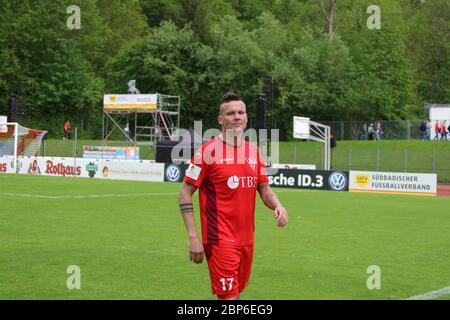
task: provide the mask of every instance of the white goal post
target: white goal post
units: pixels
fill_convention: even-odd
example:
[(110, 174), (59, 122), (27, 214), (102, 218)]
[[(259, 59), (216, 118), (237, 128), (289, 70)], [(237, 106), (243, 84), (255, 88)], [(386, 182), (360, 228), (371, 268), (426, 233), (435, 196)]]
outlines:
[(17, 158), (20, 156), (39, 156), (42, 141), (47, 133), (47, 131), (38, 130), (27, 128), (16, 122), (6, 122), (6, 117), (0, 115), (0, 157), (5, 156), (13, 158), (12, 165), (13, 169), (16, 170)]
[(10, 165), (14, 171), (17, 166), (17, 156), (18, 134), (18, 123), (11, 123), (7, 122), (7, 118), (4, 116), (0, 116), (0, 157), (4, 156), (13, 157), (11, 164)]
[(310, 120), (310, 118), (305, 117), (293, 116), (293, 137), (297, 139), (303, 139), (316, 141), (324, 143), (323, 162), (323, 170), (331, 170), (331, 161), (330, 138), (330, 127)]

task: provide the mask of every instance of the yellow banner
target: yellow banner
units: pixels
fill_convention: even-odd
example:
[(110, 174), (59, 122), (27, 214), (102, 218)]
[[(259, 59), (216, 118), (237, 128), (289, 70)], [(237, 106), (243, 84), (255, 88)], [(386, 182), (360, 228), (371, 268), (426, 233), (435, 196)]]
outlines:
[(103, 108), (110, 110), (153, 110), (157, 109), (157, 94), (107, 94), (109, 95), (104, 95)]
[(141, 109), (148, 110), (153, 110), (157, 109), (157, 105), (156, 104), (152, 105), (143, 105), (127, 104), (123, 105), (111, 104), (107, 104), (109, 105), (104, 105), (104, 109), (118, 109), (122, 110), (127, 109), (138, 109), (143, 110)]

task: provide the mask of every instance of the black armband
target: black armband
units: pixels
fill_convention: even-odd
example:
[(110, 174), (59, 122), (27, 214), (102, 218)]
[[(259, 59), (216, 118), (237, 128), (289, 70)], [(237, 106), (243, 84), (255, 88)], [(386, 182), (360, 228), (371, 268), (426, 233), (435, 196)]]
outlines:
[(191, 203), (183, 203), (185, 204), (180, 204), (180, 210), (182, 214), (194, 212), (193, 208), (193, 204)]

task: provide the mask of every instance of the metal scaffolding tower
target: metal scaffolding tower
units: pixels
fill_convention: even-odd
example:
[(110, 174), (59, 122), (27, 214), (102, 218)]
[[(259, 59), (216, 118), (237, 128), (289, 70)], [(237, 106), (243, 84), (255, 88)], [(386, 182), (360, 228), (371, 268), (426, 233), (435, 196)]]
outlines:
[[(129, 105), (120, 105), (104, 108), (103, 109), (102, 144), (107, 145), (114, 137), (111, 135), (118, 129), (121, 133), (121, 137), (125, 138), (126, 145), (147, 145), (154, 146), (158, 141), (165, 140), (173, 140), (178, 138), (177, 135), (179, 131), (180, 119), (180, 96), (174, 96), (156, 93), (156, 106), (153, 108), (141, 108)], [(127, 124), (131, 124), (130, 121), (134, 119), (134, 130), (133, 134), (128, 134), (124, 129)], [(136, 100), (138, 95), (120, 95), (121, 97), (132, 96)]]

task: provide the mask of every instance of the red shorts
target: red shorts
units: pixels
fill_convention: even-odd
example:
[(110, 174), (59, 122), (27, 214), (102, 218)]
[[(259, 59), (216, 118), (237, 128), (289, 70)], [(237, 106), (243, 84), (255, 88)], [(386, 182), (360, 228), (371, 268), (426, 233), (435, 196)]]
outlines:
[(205, 253), (207, 261), (211, 280), (212, 292), (217, 295), (219, 299), (226, 299), (238, 296), (239, 293), (243, 291), (249, 282), (253, 257), (253, 252), (254, 246), (253, 245), (241, 246), (217, 245), (205, 245)]

